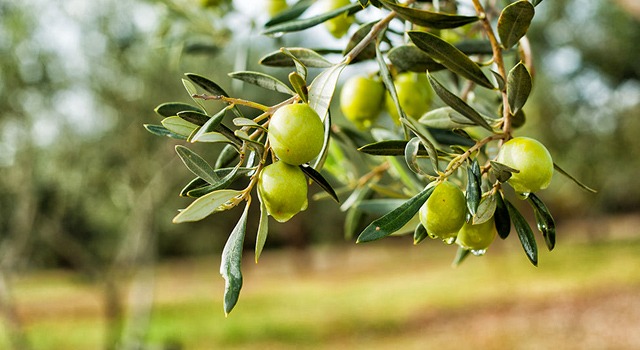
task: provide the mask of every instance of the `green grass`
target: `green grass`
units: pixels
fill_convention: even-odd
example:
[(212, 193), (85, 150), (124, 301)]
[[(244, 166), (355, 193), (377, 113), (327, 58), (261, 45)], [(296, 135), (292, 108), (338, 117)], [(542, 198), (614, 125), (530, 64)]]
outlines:
[[(149, 290), (149, 296), (156, 295), (146, 342), (151, 345), (180, 344), (186, 349), (241, 349), (394, 348), (400, 344), (405, 348), (446, 347), (447, 341), (459, 333), (458, 325), (473, 328), (480, 339), (470, 344), (472, 348), (482, 345), (482, 321), (471, 323), (465, 321), (479, 314), (488, 314), (517, 305), (533, 305), (531, 310), (553, 308), (554, 300), (590, 300), (591, 296), (621, 290), (640, 291), (640, 275), (636, 272), (640, 263), (640, 242), (615, 242), (590, 245), (561, 242), (555, 252), (541, 252), (539, 268), (531, 266), (515, 239), (497, 243), (485, 257), (470, 257), (458, 269), (449, 266), (456, 249), (431, 240), (413, 248), (406, 240), (397, 245), (393, 240), (343, 248), (319, 248), (302, 257), (290, 252), (266, 252), (257, 266), (248, 251), (244, 265), (245, 283), (237, 308), (225, 319), (222, 307), (223, 280), (217, 273), (218, 262), (215, 258), (162, 264), (157, 271), (155, 291)], [(20, 312), (26, 322), (30, 341), (35, 349), (100, 349), (104, 328), (98, 288), (81, 282), (73, 276), (56, 272), (35, 274), (18, 280), (15, 293)], [(517, 341), (516, 330), (500, 335), (499, 330), (486, 341), (492, 347), (509, 348)], [(455, 318), (457, 323), (447, 326)]]

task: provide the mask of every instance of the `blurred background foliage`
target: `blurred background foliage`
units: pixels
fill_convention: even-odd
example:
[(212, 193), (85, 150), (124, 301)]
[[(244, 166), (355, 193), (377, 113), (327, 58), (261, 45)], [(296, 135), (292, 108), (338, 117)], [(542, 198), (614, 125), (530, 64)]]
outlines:
[[(282, 46), (295, 46), (305, 41), (305, 32), (281, 38), (259, 37), (259, 28), (265, 19), (262, 9), (230, 3), (206, 8), (196, 1), (41, 1), (4, 1), (0, 6), (0, 170), (0, 226), (3, 260), (13, 266), (33, 266), (107, 264), (135, 259), (145, 248), (160, 256), (198, 254), (219, 251), (234, 220), (227, 220), (225, 215), (238, 216), (236, 212), (221, 214), (200, 223), (177, 226), (169, 222), (176, 210), (187, 204), (176, 193), (190, 177), (173, 152), (173, 143), (147, 134), (141, 124), (158, 122), (152, 108), (164, 101), (190, 101), (180, 82), (182, 72), (194, 72), (212, 78), (236, 96), (274, 104), (280, 96), (266, 95), (263, 90), (232, 83), (225, 74), (234, 70), (254, 69), (284, 76), (286, 72), (257, 67), (257, 58)], [(540, 7), (530, 34), (537, 64), (534, 100), (528, 110), (528, 126), (520, 133), (534, 135), (545, 142), (560, 165), (599, 191), (597, 195), (587, 194), (560, 176), (544, 194), (560, 221), (564, 218), (637, 211), (640, 206), (640, 187), (635, 185), (636, 172), (640, 167), (640, 139), (636, 136), (640, 126), (640, 67), (635, 43), (640, 41), (638, 18), (633, 9), (603, 1), (587, 2), (569, 0), (551, 1)], [(289, 224), (273, 226), (270, 245), (305, 245), (311, 242), (342, 242), (340, 212), (333, 204), (321, 202), (310, 205), (310, 210)], [(330, 225), (315, 229), (318, 218)]]

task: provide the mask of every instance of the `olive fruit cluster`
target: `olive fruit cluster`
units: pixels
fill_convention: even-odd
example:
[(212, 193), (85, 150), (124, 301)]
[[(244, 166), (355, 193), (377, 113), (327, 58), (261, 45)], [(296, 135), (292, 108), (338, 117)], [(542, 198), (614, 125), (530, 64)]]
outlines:
[(493, 241), (497, 234), (493, 218), (483, 223), (475, 225), (470, 222), (466, 222), (466, 216), (467, 212), (466, 201), (463, 192), (455, 185), (447, 181), (436, 185), (431, 195), (419, 211), (419, 219), (430, 237), (434, 239), (441, 239), (448, 244), (456, 243), (463, 248), (471, 251), (477, 254), (483, 253)]
[[(390, 94), (385, 92), (384, 84), (378, 79), (366, 76), (356, 76), (349, 79), (344, 83), (340, 96), (340, 107), (344, 116), (360, 129), (368, 129), (376, 120), (381, 110), (386, 106), (386, 110), (395, 123), (399, 125), (400, 121), (396, 106)], [(394, 83), (400, 106), (409, 118), (418, 119), (430, 109), (432, 98), (432, 91), (426, 75), (409, 72), (404, 72), (396, 76)]]
[(269, 123), (268, 138), (270, 145), (278, 160), (264, 168), (261, 172), (258, 179), (258, 191), (269, 215), (280, 222), (286, 222), (299, 212), (305, 210), (307, 206), (307, 180), (299, 165), (306, 163), (317, 157), (323, 147), (324, 131), (324, 126), (317, 113), (306, 103), (284, 105), (272, 115)]

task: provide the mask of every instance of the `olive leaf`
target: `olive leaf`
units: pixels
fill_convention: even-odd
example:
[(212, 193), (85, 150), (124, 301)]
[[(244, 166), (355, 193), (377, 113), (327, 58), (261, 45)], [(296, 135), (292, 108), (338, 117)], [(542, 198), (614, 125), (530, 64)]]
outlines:
[(176, 116), (181, 112), (186, 111), (192, 111), (201, 113), (205, 112), (201, 109), (191, 105), (179, 102), (170, 102), (161, 104), (154, 109), (154, 112), (163, 117), (167, 117)]
[(497, 200), (496, 198), (497, 194), (490, 194), (492, 195), (485, 196), (481, 199), (476, 211), (475, 215), (473, 217), (472, 224), (477, 225), (488, 221), (494, 216), (497, 206)]
[(382, 217), (374, 221), (361, 232), (357, 240), (357, 243), (377, 240), (385, 237), (399, 230), (414, 217), (420, 208), (426, 201), (432, 193), (435, 187), (427, 187), (415, 196), (410, 199), (397, 208), (388, 213)]
[(260, 195), (260, 191), (256, 191), (258, 195), (258, 197), (260, 204), (260, 214), (258, 228), (256, 236), (255, 255), (255, 262), (258, 263), (259, 258), (264, 247), (268, 233), (268, 212), (265, 204), (262, 199)]
[(175, 149), (177, 153), (185, 165), (192, 173), (208, 182), (210, 184), (217, 183), (220, 179), (215, 173), (213, 168), (201, 157), (196, 153), (188, 148), (180, 145), (176, 145)]
[(424, 51), (436, 61), (444, 66), (451, 71), (482, 86), (490, 89), (494, 89), (493, 85), (484, 74), (478, 65), (474, 62), (465, 54), (454, 46), (434, 35), (426, 32), (414, 31), (408, 31), (408, 35), (417, 47)]
[(343, 62), (325, 70), (316, 77), (311, 84), (309, 90), (309, 106), (316, 111), (322, 120), (326, 118), (333, 95), (335, 91), (339, 76), (347, 64)]
[(226, 317), (232, 311), (238, 300), (243, 281), (241, 269), (241, 265), (243, 249), (243, 244), (246, 231), (246, 226), (250, 202), (247, 202), (242, 215), (230, 235), (224, 247), (221, 260), (220, 273), (225, 281), (224, 304), (224, 309)]
[(204, 141), (204, 135), (215, 131), (220, 129), (221, 123), (226, 113), (227, 109), (228, 108), (224, 108), (206, 121), (201, 127), (193, 136), (191, 139), (191, 142), (197, 142)]
[(454, 259), (451, 266), (456, 267), (458, 266), (470, 255), (471, 251), (461, 247), (458, 247), (455, 258)]
[(177, 116), (171, 116), (173, 117), (168, 117), (162, 120), (161, 123), (165, 128), (173, 133), (185, 136), (188, 136), (192, 134), (194, 130), (198, 128), (198, 126), (183, 119)]
[(415, 229), (414, 232), (413, 240), (413, 244), (416, 245), (422, 242), (425, 238), (429, 237), (429, 236), (426, 229), (422, 224), (418, 224)]
[[(219, 96), (230, 97), (219, 85), (208, 79), (200, 75), (193, 73), (185, 73), (185, 76), (194, 83), (199, 86), (203, 89), (208, 93), (214, 96)], [(244, 117), (242, 113), (237, 106), (233, 106), (232, 111), (237, 117)]]
[(531, 76), (523, 62), (519, 62), (509, 73), (507, 79), (507, 95), (511, 113), (515, 115), (525, 104), (528, 98), (532, 88), (532, 80)]
[(494, 216), (494, 220), (496, 229), (498, 234), (501, 239), (506, 239), (510, 233), (511, 227), (511, 221), (508, 210), (505, 203), (501, 193), (496, 193), (496, 206)]
[[(408, 141), (404, 140), (386, 140), (365, 145), (359, 148), (358, 147), (358, 151), (368, 154), (372, 155), (383, 156), (403, 156), (407, 145)], [(422, 156), (428, 156), (428, 153), (425, 148), (421, 147), (418, 151), (417, 155)]]
[(510, 179), (513, 173), (519, 173), (520, 171), (516, 169), (510, 167), (504, 164), (491, 160), (490, 163), (491, 168), (490, 171), (496, 178), (499, 182), (503, 183)]
[(196, 98), (193, 96), (197, 95), (197, 90), (194, 84), (190, 81), (186, 79), (182, 79), (182, 81), (183, 85), (190, 96), (195, 103), (203, 110), (205, 110), (205, 108), (202, 102), (202, 100)]
[(315, 182), (338, 203), (340, 203), (337, 195), (335, 191), (326, 179), (317, 171), (313, 168), (307, 164), (303, 164), (298, 166), (305, 174)]
[(474, 22), (480, 19), (476, 16), (465, 16), (422, 10), (405, 6), (386, 0), (381, 0), (382, 4), (389, 9), (396, 12), (398, 16), (412, 23), (429, 28), (440, 29), (447, 29), (460, 27)]
[(427, 75), (431, 85), (436, 93), (440, 98), (444, 102), (472, 122), (490, 131), (492, 131), (491, 127), (485, 119), (474, 109), (461, 99), (451, 92), (449, 91), (428, 72)]
[(314, 3), (314, 0), (301, 0), (287, 8), (282, 11), (265, 23), (265, 27), (270, 27), (280, 23), (286, 22), (299, 17), (301, 15)]
[(215, 191), (222, 189), (226, 189), (229, 185), (235, 181), (239, 175), (248, 173), (252, 169), (244, 168), (242, 172), (239, 171), (241, 168), (239, 163), (236, 167), (230, 169), (230, 171), (225, 171), (228, 169), (220, 169), (215, 171), (216, 176), (224, 176), (220, 180), (214, 183), (187, 191), (187, 196), (192, 197), (200, 197), (209, 193)]
[(465, 196), (467, 206), (469, 213), (472, 217), (475, 216), (479, 205), (482, 194), (481, 189), (481, 174), (479, 164), (476, 158), (472, 162), (471, 166), (467, 167), (467, 184)]
[[(371, 30), (371, 28), (379, 21), (374, 21), (362, 25), (358, 29), (351, 37), (345, 48), (342, 52), (343, 56), (347, 54), (367, 36)], [(374, 58), (376, 56), (375, 45), (372, 41), (365, 48), (359, 55), (353, 58), (351, 62), (354, 63)]]
[(195, 200), (186, 208), (179, 212), (180, 213), (173, 218), (173, 223), (178, 223), (198, 221), (217, 211), (219, 211), (221, 207), (235, 197), (242, 194), (242, 191), (234, 190), (225, 190), (227, 189), (211, 192)]
[(533, 265), (537, 267), (538, 261), (538, 254), (537, 245), (532, 231), (526, 220), (514, 206), (507, 200), (504, 200), (510, 216), (515, 228), (522, 246), (528, 258)]
[(450, 107), (441, 107), (439, 108), (433, 109), (424, 114), (418, 121), (419, 123), (428, 127), (440, 129), (450, 129), (467, 127), (474, 124), (466, 118)]
[[(284, 50), (282, 49), (269, 54), (260, 59), (259, 63), (266, 66), (281, 67), (289, 67), (296, 66), (297, 62), (302, 64), (307, 67), (320, 68), (328, 68), (335, 65), (316, 52), (310, 49), (304, 48), (287, 48)], [(297, 61), (293, 59), (297, 59)]]
[(597, 190), (591, 188), (581, 182), (576, 178), (561, 168), (555, 163), (554, 164), (554, 169), (563, 175), (571, 180), (577, 185), (581, 188), (589, 192), (593, 193), (597, 193)]
[(270, 90), (282, 93), (291, 95), (295, 95), (295, 92), (292, 90), (284, 83), (278, 79), (270, 75), (259, 72), (249, 71), (240, 71), (228, 73), (229, 77), (243, 81), (247, 83), (251, 84)]
[(394, 47), (387, 52), (387, 57), (392, 64), (400, 71), (409, 71), (421, 73), (428, 71), (436, 71), (446, 69), (445, 67), (431, 58), (428, 54), (412, 44), (407, 44)]
[(547, 208), (543, 201), (533, 193), (532, 193), (527, 197), (527, 201), (530, 203), (534, 210), (537, 225), (538, 229), (543, 235), (547, 248), (551, 251), (555, 247), (556, 235), (555, 222), (550, 212)]
[(320, 14), (309, 18), (300, 19), (296, 19), (268, 26), (262, 33), (264, 35), (278, 35), (289, 32), (299, 31), (310, 28), (326, 21), (332, 18), (337, 17), (345, 13), (353, 14), (363, 8), (356, 2), (325, 13)]
[(182, 111), (177, 113), (177, 116), (183, 119), (188, 122), (189, 122), (198, 126), (201, 126), (205, 124), (210, 118), (207, 114), (195, 111)]
[(509, 49), (519, 41), (526, 33), (530, 25), (535, 13), (534, 5), (532, 5), (528, 0), (519, 0), (505, 7), (502, 11), (498, 20), (497, 29), (502, 44), (505, 49)]
[(417, 157), (418, 153), (421, 143), (419, 137), (415, 137), (410, 140), (406, 143), (404, 158), (405, 156), (405, 161), (411, 170), (412, 171), (417, 174), (424, 174), (417, 163)]
[(291, 72), (288, 77), (291, 84), (295, 91), (302, 100), (303, 102), (308, 103), (308, 88), (304, 77), (297, 72)]
[(143, 123), (144, 128), (149, 132), (157, 136), (164, 136), (176, 139), (182, 140), (186, 140), (187, 138), (188, 137), (178, 134), (174, 133), (169, 130), (163, 126), (162, 125), (144, 124)]

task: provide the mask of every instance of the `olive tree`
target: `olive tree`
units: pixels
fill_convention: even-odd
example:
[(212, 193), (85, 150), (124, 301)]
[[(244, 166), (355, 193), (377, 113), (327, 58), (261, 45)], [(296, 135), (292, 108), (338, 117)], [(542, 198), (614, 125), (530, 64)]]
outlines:
[[(278, 67), (287, 72), (288, 82), (260, 71), (230, 71), (229, 77), (283, 96), (278, 103), (270, 104), (228, 94), (221, 85), (198, 73), (187, 73), (182, 82), (193, 103), (165, 102), (154, 110), (162, 119), (160, 124), (145, 124), (150, 133), (184, 141), (175, 151), (194, 176), (179, 193), (194, 200), (173, 218), (174, 223), (198, 221), (213, 214), (240, 206), (243, 210), (223, 249), (220, 273), (225, 280), (224, 311), (229, 314), (237, 302), (242, 285), (241, 260), (250, 206), (260, 207), (254, 259), (258, 260), (268, 235), (269, 216), (283, 223), (307, 208), (307, 186), (316, 186), (323, 191), (314, 198), (332, 198), (345, 213), (345, 235), (365, 244), (391, 235), (412, 234), (415, 245), (430, 237), (458, 247), (453, 264), (460, 264), (468, 255), (484, 255), (496, 236), (506, 240), (513, 228), (531, 264), (538, 264), (538, 249), (534, 232), (514, 201), (521, 200), (528, 202), (547, 249), (554, 249), (556, 233), (552, 215), (537, 193), (548, 186), (555, 171), (588, 191), (592, 191), (553, 162), (552, 156), (541, 142), (516, 133), (526, 121), (525, 106), (533, 86), (533, 62), (527, 32), (541, 0), (518, 0), (500, 8), (495, 1), (392, 1), (302, 0), (294, 2), (265, 1), (272, 17), (263, 25), (261, 35), (278, 37), (322, 25), (336, 40), (326, 46), (344, 45), (340, 50), (315, 47), (283, 47), (260, 58), (261, 66)], [(225, 145), (214, 160), (196, 153), (188, 145), (196, 143)], [(337, 94), (341, 73), (356, 70)], [(332, 108), (332, 100), (339, 100), (340, 109)], [(377, 217), (371, 223), (360, 225), (371, 216)], [(214, 2), (207, 2), (207, 6), (224, 6)]]

